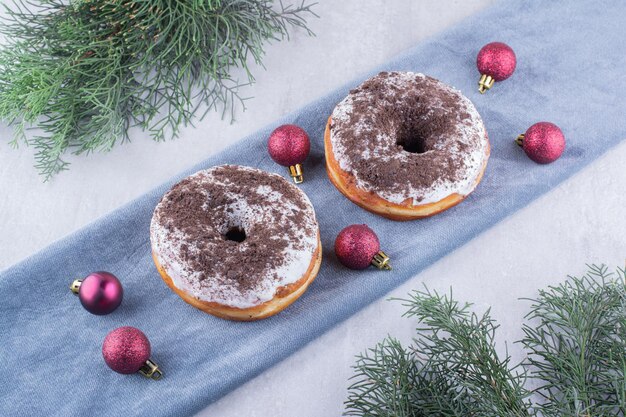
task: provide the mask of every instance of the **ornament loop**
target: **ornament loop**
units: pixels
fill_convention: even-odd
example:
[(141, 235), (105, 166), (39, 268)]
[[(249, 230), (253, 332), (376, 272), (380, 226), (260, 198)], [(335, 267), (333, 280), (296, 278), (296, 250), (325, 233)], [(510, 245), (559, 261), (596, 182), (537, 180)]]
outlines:
[(521, 134), (515, 139), (515, 143), (519, 146), (521, 147), (523, 146), (523, 142), (525, 137), (525, 134)]
[(148, 359), (143, 366), (139, 369), (139, 373), (148, 378), (155, 380), (160, 380), (163, 375), (162, 371), (159, 368), (157, 364), (150, 359)]
[(480, 79), (478, 83), (479, 87), (479, 91), (482, 95), (483, 94), (493, 86), (495, 81), (491, 76), (486, 74), (482, 74)]
[(77, 279), (73, 281), (70, 286), (70, 290), (73, 291), (71, 292), (77, 295), (79, 294), (80, 287), (83, 281), (82, 279)]
[(294, 183), (299, 184), (303, 182), (303, 173), (301, 164), (294, 164), (296, 165), (289, 166), (289, 172), (294, 181)]
[(389, 262), (390, 262), (390, 258), (383, 251), (379, 251), (378, 253), (374, 255), (374, 259), (373, 257), (371, 264), (375, 266), (380, 269), (391, 270), (392, 268)]

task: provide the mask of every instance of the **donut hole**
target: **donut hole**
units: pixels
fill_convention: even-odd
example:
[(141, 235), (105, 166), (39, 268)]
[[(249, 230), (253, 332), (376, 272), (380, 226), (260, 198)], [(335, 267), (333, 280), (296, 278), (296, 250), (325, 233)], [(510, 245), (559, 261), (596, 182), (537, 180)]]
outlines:
[(224, 239), (232, 241), (239, 243), (243, 242), (246, 238), (246, 234), (244, 229), (240, 227), (236, 226), (229, 228), (224, 235)]
[(410, 114), (401, 121), (399, 128), (396, 133), (397, 137), (396, 144), (402, 147), (404, 151), (411, 153), (419, 154), (427, 152), (429, 149), (426, 138), (431, 136), (428, 127), (421, 123), (419, 123), (419, 118), (412, 114)]
[(403, 150), (410, 153), (414, 153), (419, 154), (427, 152), (426, 142), (423, 138), (418, 135), (412, 134), (405, 135), (400, 135), (396, 143), (403, 148)]

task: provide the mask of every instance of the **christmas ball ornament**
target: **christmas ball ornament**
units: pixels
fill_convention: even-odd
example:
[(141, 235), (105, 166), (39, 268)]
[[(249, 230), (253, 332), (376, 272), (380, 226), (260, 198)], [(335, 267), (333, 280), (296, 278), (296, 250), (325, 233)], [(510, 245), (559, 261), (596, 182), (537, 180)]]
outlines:
[(310, 141), (306, 132), (301, 128), (295, 125), (281, 125), (271, 133), (268, 143), (268, 150), (271, 157), (276, 163), (289, 168), (289, 172), (295, 183), (299, 184), (303, 182), (302, 164), (309, 154), (310, 150)]
[(378, 238), (374, 231), (364, 224), (356, 224), (348, 226), (341, 231), (338, 235), (335, 242), (335, 252), (337, 257), (342, 264), (350, 269), (361, 270), (373, 265), (380, 269), (391, 270), (390, 259), (384, 252), (380, 250), (380, 243)]
[(549, 122), (540, 122), (531, 126), (525, 133), (518, 136), (515, 143), (521, 146), (530, 159), (541, 164), (547, 164), (555, 161), (561, 156), (565, 148), (565, 138), (560, 128), (554, 124)]
[(114, 371), (123, 374), (130, 374), (138, 372), (146, 377), (156, 380), (162, 378), (162, 373), (157, 364), (150, 359), (151, 349), (150, 342), (143, 332), (136, 328), (127, 326), (116, 329), (110, 332), (105, 338), (102, 347), (102, 355), (107, 365)]
[(510, 77), (513, 73), (516, 67), (516, 56), (513, 50), (507, 44), (500, 42), (493, 42), (484, 46), (479, 52), (477, 58), (477, 67), (481, 75), (479, 82), (479, 91), (482, 95), (493, 86), (494, 82), (504, 80)]
[(83, 279), (74, 280), (70, 286), (71, 291), (79, 297), (81, 303), (86, 310), (95, 315), (105, 315), (111, 313), (121, 304), (123, 297), (123, 289), (119, 280), (113, 274), (102, 271), (92, 273)]

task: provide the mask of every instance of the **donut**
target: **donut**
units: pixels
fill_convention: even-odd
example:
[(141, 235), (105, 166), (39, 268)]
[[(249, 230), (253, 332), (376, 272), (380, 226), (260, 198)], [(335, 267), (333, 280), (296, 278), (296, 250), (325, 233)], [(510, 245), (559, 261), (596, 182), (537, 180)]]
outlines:
[(153, 259), (159, 273), (167, 285), (186, 302), (203, 311), (218, 317), (240, 321), (250, 321), (265, 318), (280, 312), (302, 295), (318, 273), (322, 256), (319, 228), (311, 202), (301, 190), (278, 175), (247, 167), (231, 165), (221, 165), (197, 172), (174, 185), (161, 199), (154, 211), (150, 227), (150, 235)]
[(482, 178), (490, 152), (488, 137), (481, 118), (471, 101), (455, 89), (433, 78), (419, 73), (405, 72), (382, 72), (353, 89), (334, 109), (328, 120), (324, 138), (327, 173), (334, 186), (349, 199), (366, 210), (393, 220), (410, 220), (434, 215), (459, 203), (473, 191)]

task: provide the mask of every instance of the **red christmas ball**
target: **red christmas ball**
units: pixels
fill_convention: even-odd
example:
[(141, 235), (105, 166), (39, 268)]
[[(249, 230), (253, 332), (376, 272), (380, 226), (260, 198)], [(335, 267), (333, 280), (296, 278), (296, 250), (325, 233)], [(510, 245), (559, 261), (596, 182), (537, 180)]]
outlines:
[(480, 73), (486, 75), (490, 76), (496, 81), (501, 81), (510, 77), (513, 73), (516, 67), (516, 56), (513, 50), (507, 44), (500, 42), (493, 42), (484, 46), (479, 52), (477, 58), (477, 66)]
[(83, 279), (78, 290), (78, 295), (81, 303), (86, 310), (95, 315), (105, 315), (111, 313), (121, 304), (123, 297), (123, 289), (119, 280), (111, 273), (101, 271), (92, 273)]
[(149, 358), (151, 353), (151, 347), (148, 339), (143, 332), (136, 328), (127, 326), (116, 329), (110, 332), (104, 340), (102, 347), (102, 354), (107, 365), (114, 371), (123, 374), (131, 374), (139, 371)]
[(338, 259), (343, 265), (351, 269), (360, 270), (365, 269), (370, 266), (374, 257), (380, 250), (380, 243), (378, 238), (374, 231), (364, 224), (356, 224), (348, 226), (342, 230), (338, 235), (335, 242), (335, 252)]
[(549, 122), (540, 122), (531, 126), (520, 139), (521, 145), (528, 157), (534, 161), (541, 164), (547, 164), (555, 161), (561, 156), (565, 148), (565, 138), (560, 128), (554, 124)]
[(276, 163), (287, 167), (301, 164), (308, 157), (310, 150), (310, 141), (306, 132), (301, 128), (295, 125), (281, 125), (271, 133), (268, 143), (268, 150), (271, 157)]

